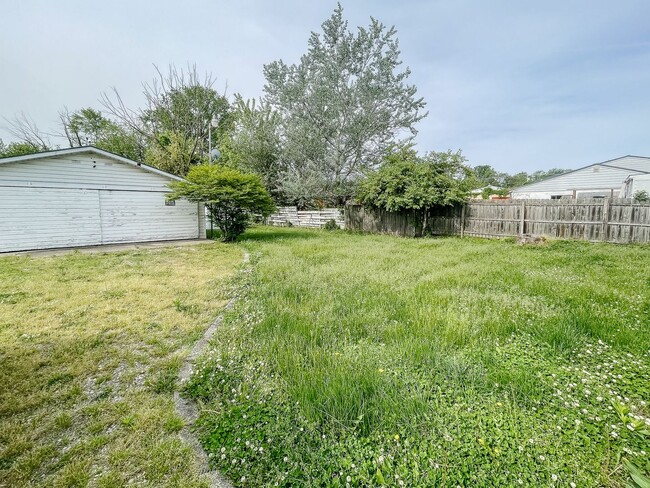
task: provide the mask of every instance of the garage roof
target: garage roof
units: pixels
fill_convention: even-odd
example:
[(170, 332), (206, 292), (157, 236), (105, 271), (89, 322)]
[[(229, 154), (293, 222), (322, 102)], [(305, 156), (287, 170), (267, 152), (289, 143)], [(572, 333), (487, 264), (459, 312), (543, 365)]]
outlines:
[(82, 146), (73, 148), (53, 150), (18, 156), (4, 158), (0, 158), (0, 164), (23, 162), (53, 157), (83, 154), (94, 154), (137, 167), (143, 170), (148, 171), (178, 181), (183, 181), (183, 178), (144, 164), (118, 155), (93, 146)]

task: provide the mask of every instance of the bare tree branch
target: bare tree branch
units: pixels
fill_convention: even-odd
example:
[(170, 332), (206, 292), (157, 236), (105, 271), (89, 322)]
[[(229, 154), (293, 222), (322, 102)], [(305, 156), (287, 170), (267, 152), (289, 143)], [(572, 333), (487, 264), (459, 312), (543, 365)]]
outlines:
[(23, 112), (12, 119), (3, 118), (8, 125), (5, 128), (11, 135), (20, 141), (32, 145), (36, 149), (43, 151), (50, 150), (53, 146), (50, 139), (51, 134), (48, 134), (40, 130), (34, 120)]

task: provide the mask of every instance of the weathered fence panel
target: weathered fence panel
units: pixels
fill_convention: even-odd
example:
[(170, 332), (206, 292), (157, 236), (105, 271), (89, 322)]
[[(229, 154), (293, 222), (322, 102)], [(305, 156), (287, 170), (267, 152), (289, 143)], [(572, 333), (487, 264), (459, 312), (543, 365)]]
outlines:
[(424, 234), (490, 237), (512, 237), (524, 234), (541, 235), (553, 238), (623, 243), (638, 242), (643, 243), (650, 242), (650, 204), (635, 202), (629, 199), (586, 199), (582, 200), (516, 200), (480, 202), (470, 202), (463, 206), (438, 208), (430, 210), (426, 215), (409, 212), (396, 213), (354, 205), (347, 206), (345, 214), (346, 228), (371, 232), (388, 233), (403, 236), (419, 236)]
[(345, 224), (342, 210), (335, 208), (329, 208), (313, 211), (300, 211), (295, 207), (279, 207), (277, 211), (266, 219), (267, 225), (284, 226), (292, 225), (299, 227), (320, 228), (328, 221), (333, 219), (341, 229)]

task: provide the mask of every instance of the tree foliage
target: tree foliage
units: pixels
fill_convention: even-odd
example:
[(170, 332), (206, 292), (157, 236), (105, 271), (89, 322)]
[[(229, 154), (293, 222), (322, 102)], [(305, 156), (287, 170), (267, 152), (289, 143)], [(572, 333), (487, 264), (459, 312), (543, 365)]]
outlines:
[(546, 171), (540, 170), (529, 174), (525, 172), (521, 172), (514, 174), (509, 174), (505, 172), (499, 172), (490, 165), (478, 165), (473, 168), (475, 178), (474, 187), (479, 188), (487, 186), (493, 186), (500, 187), (504, 189), (509, 189), (543, 180), (550, 177), (560, 175), (570, 170), (555, 168)]
[(236, 94), (231, 113), (232, 123), (231, 130), (222, 137), (220, 146), (221, 152), (220, 163), (248, 172), (258, 174), (265, 186), (276, 200), (283, 200), (281, 184), (282, 169), (280, 156), (281, 146), (279, 125), (280, 121), (279, 114), (263, 101), (259, 104), (254, 100), (245, 100), (240, 96)]
[(12, 157), (36, 153), (41, 151), (42, 149), (31, 144), (26, 142), (12, 142), (8, 144), (4, 143), (0, 138), (0, 158)]
[(168, 201), (183, 198), (193, 202), (205, 203), (207, 209), (212, 220), (222, 232), (224, 241), (232, 242), (248, 227), (252, 214), (260, 214), (267, 217), (275, 208), (272, 199), (262, 184), (260, 177), (256, 175), (243, 173), (235, 169), (217, 165), (204, 164), (191, 167), (186, 177), (186, 181), (179, 181), (169, 184), (172, 191), (167, 197)]
[(435, 206), (448, 206), (464, 202), (469, 195), (471, 170), (465, 164), (465, 160), (459, 152), (432, 152), (420, 158), (412, 148), (402, 147), (391, 152), (385, 159), (380, 169), (372, 174), (360, 185), (357, 197), (361, 204), (382, 208), (389, 211), (414, 210), (425, 210)]
[[(225, 96), (219, 95), (213, 87), (215, 79), (208, 75), (202, 78), (194, 67), (190, 67), (187, 71), (170, 66), (167, 74), (163, 74), (157, 67), (158, 77), (151, 82), (144, 84), (145, 107), (135, 110), (127, 107), (117, 90), (113, 89), (112, 95), (102, 94), (102, 104), (120, 123), (144, 139), (146, 147), (144, 159), (148, 164), (184, 177), (192, 166), (208, 161), (208, 134), (215, 142), (230, 124), (229, 111), (229, 104)], [(218, 127), (212, 127), (211, 123), (213, 119), (218, 121)]]
[(90, 107), (86, 107), (71, 113), (65, 108), (59, 113), (62, 129), (70, 147), (78, 147), (92, 145), (116, 154), (138, 161), (143, 160), (145, 149), (144, 143), (138, 133), (106, 117), (99, 111)]
[(425, 104), (422, 98), (416, 98), (416, 86), (406, 84), (411, 71), (407, 68), (399, 70), (401, 64), (395, 28), (388, 28), (373, 18), (368, 28), (360, 27), (356, 33), (351, 32), (343, 16), (342, 8), (339, 4), (332, 16), (322, 24), (322, 34), (312, 32), (308, 42), (308, 52), (302, 56), (299, 64), (289, 65), (280, 60), (265, 66), (265, 101), (280, 114), (283, 146), (281, 156), (284, 172), (281, 186), (287, 197), (300, 205), (318, 198), (336, 204), (344, 203), (354, 192), (354, 187), (364, 172), (375, 168), (389, 147), (397, 142), (404, 142), (416, 135), (415, 124), (427, 114), (423, 112)]

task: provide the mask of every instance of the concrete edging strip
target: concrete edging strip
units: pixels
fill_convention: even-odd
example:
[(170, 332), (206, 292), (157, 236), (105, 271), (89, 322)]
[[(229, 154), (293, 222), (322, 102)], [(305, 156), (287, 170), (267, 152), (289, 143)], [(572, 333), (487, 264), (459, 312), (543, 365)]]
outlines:
[[(189, 400), (181, 397), (178, 386), (174, 393), (174, 405), (176, 411), (185, 423), (180, 433), (181, 439), (191, 447), (197, 457), (202, 474), (208, 477), (211, 488), (232, 488), (231, 484), (218, 471), (210, 469), (208, 457), (196, 436), (192, 432), (190, 427), (197, 419), (199, 414), (196, 405)], [(224, 313), (221, 313), (211, 324), (200, 339), (196, 342), (184, 361), (177, 378), (179, 387), (190, 378), (193, 364), (201, 354), (203, 354), (209, 342), (223, 321)], [(231, 309), (236, 302), (236, 298), (232, 298), (224, 308), (224, 312)], [(249, 253), (244, 253), (243, 263), (248, 263), (250, 258)]]

